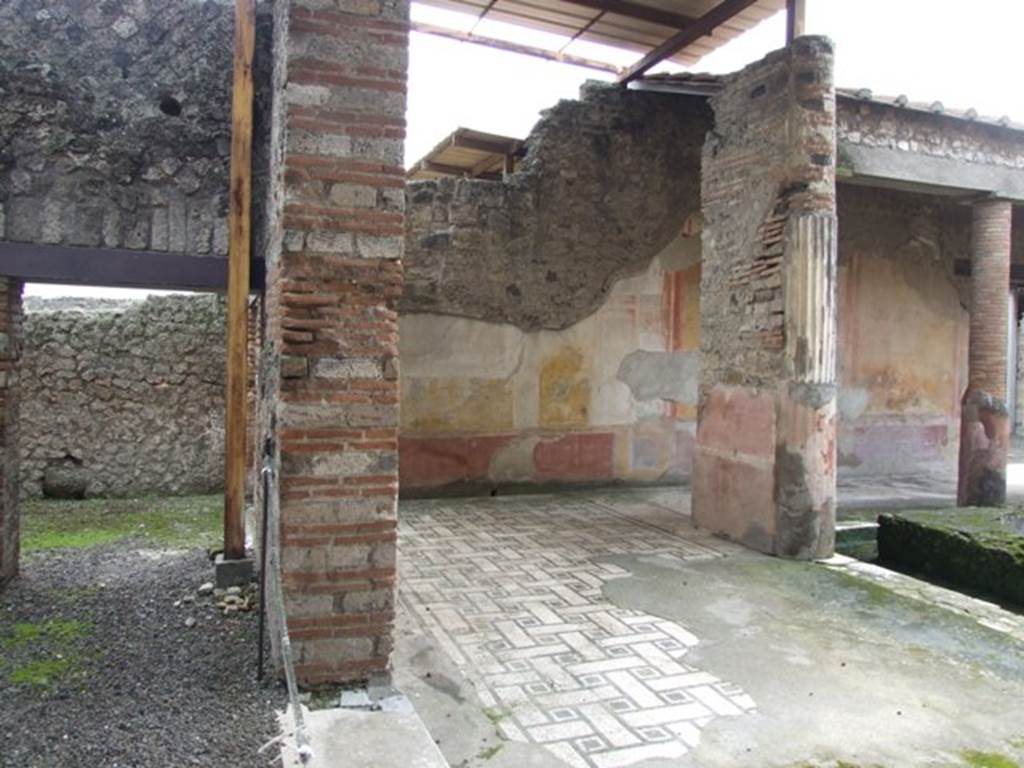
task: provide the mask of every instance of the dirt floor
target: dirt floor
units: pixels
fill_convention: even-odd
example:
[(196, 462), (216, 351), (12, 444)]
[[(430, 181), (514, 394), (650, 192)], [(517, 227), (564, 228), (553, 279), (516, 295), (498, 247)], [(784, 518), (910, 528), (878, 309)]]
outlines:
[(256, 684), (257, 611), (222, 612), (214, 595), (199, 595), (196, 589), (213, 577), (207, 547), (217, 542), (222, 502), (219, 496), (107, 501), (27, 503), (22, 511), (23, 558), (21, 576), (0, 595), (0, 766), (38, 767), (157, 766), (259, 766), (273, 763), (277, 749), (258, 756), (257, 750), (277, 733), (274, 709), (283, 707), (284, 696), (278, 688)]

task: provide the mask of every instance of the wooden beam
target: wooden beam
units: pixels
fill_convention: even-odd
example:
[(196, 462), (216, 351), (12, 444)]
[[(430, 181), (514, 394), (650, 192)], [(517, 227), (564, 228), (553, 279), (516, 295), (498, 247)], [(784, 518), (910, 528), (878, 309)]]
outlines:
[(625, 84), (639, 77), (659, 63), (700, 38), (710, 34), (716, 28), (754, 4), (758, 0), (724, 0), (690, 25), (684, 28), (629, 67), (619, 78), (619, 82)]
[(253, 112), (253, 61), (255, 45), (255, 0), (235, 0), (235, 36), (232, 105), (232, 129), (230, 183), (228, 291), (227, 298), (227, 343), (225, 417), (224, 559), (242, 559), (245, 555), (243, 508), (245, 499), (247, 402), (247, 319), (251, 250), (252, 144)]
[(805, 35), (806, 0), (787, 0), (787, 26), (786, 41), (787, 45), (791, 44), (795, 38)]
[(570, 54), (567, 54), (490, 37), (467, 33), (421, 22), (412, 21), (410, 25), (412, 31), (446, 38), (462, 42), (475, 44), (510, 52), (576, 66), (618, 74), (622, 73), (622, 68), (612, 64)]
[[(119, 249), (45, 245), (33, 243), (0, 242), (0, 275), (17, 278), (25, 282), (30, 282), (162, 290), (225, 291), (227, 286), (228, 259), (210, 256), (202, 257), (176, 253)], [(264, 265), (261, 259), (250, 262), (251, 289), (260, 292), (264, 284)]]
[(487, 140), (461, 134), (457, 132), (451, 136), (450, 146), (501, 155), (516, 153), (523, 142), (516, 140), (502, 142)]
[(623, 0), (562, 0), (567, 3), (629, 18), (644, 21), (674, 29), (681, 29), (696, 22), (698, 18), (641, 5)]
[(504, 159), (503, 171), (505, 175), (509, 175), (515, 173), (516, 167), (516, 159), (514, 155), (508, 153)]

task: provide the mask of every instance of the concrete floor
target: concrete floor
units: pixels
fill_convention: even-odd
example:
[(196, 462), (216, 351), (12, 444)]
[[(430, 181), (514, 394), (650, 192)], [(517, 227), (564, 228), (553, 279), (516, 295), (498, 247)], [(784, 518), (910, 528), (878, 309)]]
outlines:
[[(758, 766), (896, 766), (1024, 765), (1024, 619), (993, 606), (841, 557), (827, 564), (793, 563), (754, 554), (691, 527), (686, 490), (649, 490), (406, 502), (401, 505), (399, 630), (394, 661), (396, 685), (407, 695), (451, 766), (611, 768), (615, 766)], [(908, 504), (917, 491), (909, 486), (887, 497)], [(1004, 756), (1012, 762), (979, 763), (978, 752)], [(856, 504), (856, 488), (845, 488), (846, 498)]]

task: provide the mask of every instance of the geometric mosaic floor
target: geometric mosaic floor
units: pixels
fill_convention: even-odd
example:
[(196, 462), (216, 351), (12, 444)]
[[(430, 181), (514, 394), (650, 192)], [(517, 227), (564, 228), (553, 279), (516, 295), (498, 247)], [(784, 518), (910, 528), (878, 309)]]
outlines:
[(704, 559), (722, 556), (702, 543), (642, 523), (597, 500), (575, 495), (502, 497), (487, 500), (402, 502), (399, 533), (401, 609), (440, 645), (477, 689), (478, 696), (508, 740), (541, 744), (573, 768), (615, 768), (646, 759), (679, 757), (699, 741), (701, 729), (716, 717), (739, 716), (754, 709), (756, 703), (738, 687), (685, 663), (688, 650), (700, 641), (682, 625), (640, 612), (618, 609), (602, 597), (602, 583), (626, 575), (622, 569), (599, 559), (612, 554), (665, 555), (685, 559)]

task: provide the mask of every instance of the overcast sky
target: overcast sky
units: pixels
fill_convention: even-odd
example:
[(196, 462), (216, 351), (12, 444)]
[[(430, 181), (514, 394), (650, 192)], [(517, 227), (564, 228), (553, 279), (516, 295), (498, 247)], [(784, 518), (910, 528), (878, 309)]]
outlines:
[[(836, 43), (836, 85), (868, 88), (879, 94), (906, 94), (913, 100), (940, 101), (949, 107), (973, 107), (983, 114), (1024, 120), (1024, 90), (1019, 83), (1024, 57), (1021, 35), (1024, 30), (1024, 0), (974, 0), (966, 5), (959, 0), (808, 0), (807, 33), (829, 35)], [(409, 166), (458, 126), (525, 138), (541, 111), (563, 98), (575, 98), (580, 85), (587, 79), (611, 79), (613, 75), (416, 33), (411, 37), (411, 55), (406, 162)], [(784, 14), (778, 14), (703, 60), (694, 70), (721, 73), (735, 70), (784, 44)], [(506, 36), (543, 47), (558, 48), (565, 41), (553, 36), (511, 29), (486, 20), (475, 27), (479, 35)], [(414, 5), (413, 18), (469, 30), (475, 19)], [(139, 295), (135, 292), (29, 285), (27, 292), (39, 295)], [(575, 43), (568, 51), (627, 65), (638, 55)]]
[[(1024, 90), (1018, 82), (1024, 61), (1024, 0), (974, 0), (966, 5), (959, 0), (807, 0), (807, 33), (831, 36), (836, 46), (836, 82), (838, 86), (867, 87), (880, 94), (906, 94), (914, 101), (941, 101), (948, 107), (974, 107), (982, 114), (1024, 119)], [(524, 138), (542, 110), (563, 98), (575, 98), (580, 84), (588, 79), (611, 79), (613, 75), (421, 34), (412, 34), (406, 162), (410, 166), (453, 129), (462, 126)], [(693, 70), (722, 73), (736, 70), (784, 44), (784, 16), (781, 12), (701, 61)], [(509, 36), (544, 47), (559, 47), (557, 36), (509, 31), (508, 26), (484, 21), (475, 28), (480, 35)], [(414, 5), (413, 18), (468, 29), (474, 20), (451, 13)], [(585, 55), (596, 51), (576, 44), (567, 51)], [(627, 64), (639, 56), (628, 52), (613, 63)]]

